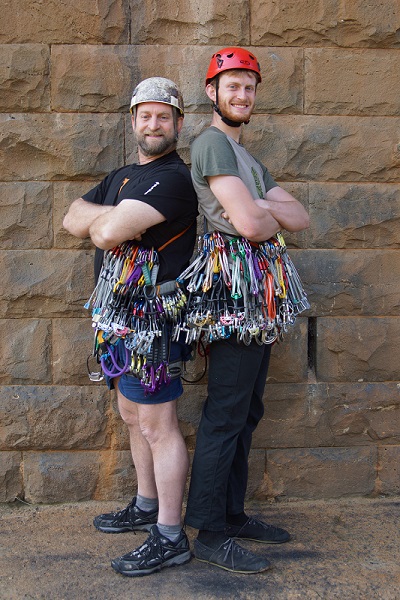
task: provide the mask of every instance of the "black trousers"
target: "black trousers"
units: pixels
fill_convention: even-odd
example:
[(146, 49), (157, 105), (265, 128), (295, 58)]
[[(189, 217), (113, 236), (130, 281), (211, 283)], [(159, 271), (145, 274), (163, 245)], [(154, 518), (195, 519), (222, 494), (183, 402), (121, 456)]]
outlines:
[(226, 523), (226, 514), (237, 514), (243, 511), (248, 478), (248, 459), (253, 433), (264, 413), (263, 396), (267, 374), (271, 349), (270, 345), (259, 345), (253, 341), (249, 346), (236, 342), (236, 335), (231, 338), (214, 342), (210, 346), (208, 396), (205, 402), (197, 436), (185, 521), (191, 527), (213, 531), (223, 531)]

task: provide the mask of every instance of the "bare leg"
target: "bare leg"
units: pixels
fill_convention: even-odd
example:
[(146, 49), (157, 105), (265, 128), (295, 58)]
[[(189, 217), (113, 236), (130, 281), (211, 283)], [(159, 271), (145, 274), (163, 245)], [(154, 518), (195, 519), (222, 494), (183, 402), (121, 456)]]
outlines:
[(189, 465), (187, 448), (179, 427), (176, 409), (176, 400), (161, 404), (153, 405), (137, 404), (139, 427), (151, 450), (153, 460), (155, 481), (159, 502), (159, 512), (158, 521), (165, 525), (176, 525), (181, 522), (181, 516), (183, 496)]
[(117, 389), (118, 408), (121, 416), (127, 426), (129, 431), (130, 445), (133, 462), (136, 470), (138, 485), (138, 494), (148, 498), (157, 498), (157, 488), (154, 473), (153, 457), (150, 445), (140, 430), (138, 418), (138, 404), (129, 400)]

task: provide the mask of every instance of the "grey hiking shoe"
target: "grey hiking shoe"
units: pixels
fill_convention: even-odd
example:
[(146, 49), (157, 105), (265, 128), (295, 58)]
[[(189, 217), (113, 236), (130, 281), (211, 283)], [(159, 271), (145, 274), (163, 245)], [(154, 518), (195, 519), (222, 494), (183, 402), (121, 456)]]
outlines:
[(278, 544), (288, 542), (291, 538), (290, 534), (282, 528), (267, 524), (257, 519), (250, 517), (243, 526), (226, 525), (225, 532), (229, 537), (237, 539), (244, 539), (261, 543), (274, 544)]
[(149, 531), (153, 525), (157, 522), (158, 511), (150, 512), (144, 512), (135, 505), (136, 501), (136, 497), (134, 497), (130, 504), (125, 508), (117, 512), (102, 514), (94, 518), (93, 523), (97, 530), (107, 533), (120, 533), (132, 531)]
[(161, 535), (156, 525), (151, 528), (150, 534), (146, 541), (139, 547), (133, 551), (111, 561), (112, 568), (120, 574), (131, 577), (148, 575), (161, 570), (162, 568), (182, 565), (191, 560), (191, 554), (188, 539), (183, 529), (178, 539), (174, 542)]
[(196, 539), (194, 542), (194, 555), (197, 560), (210, 564), (231, 572), (243, 574), (253, 574), (268, 570), (271, 566), (270, 562), (266, 559), (258, 556), (241, 547), (232, 539), (228, 538), (224, 543), (219, 546), (216, 550), (204, 545)]

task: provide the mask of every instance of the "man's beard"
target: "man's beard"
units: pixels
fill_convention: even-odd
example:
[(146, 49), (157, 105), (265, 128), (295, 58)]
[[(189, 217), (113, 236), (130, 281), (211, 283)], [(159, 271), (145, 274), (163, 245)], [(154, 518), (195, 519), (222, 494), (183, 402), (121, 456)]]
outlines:
[(165, 153), (170, 150), (174, 148), (176, 144), (176, 135), (174, 134), (169, 136), (165, 134), (159, 137), (157, 141), (153, 137), (150, 143), (147, 137), (144, 133), (139, 135), (136, 133), (137, 142), (143, 154), (148, 157), (157, 156)]

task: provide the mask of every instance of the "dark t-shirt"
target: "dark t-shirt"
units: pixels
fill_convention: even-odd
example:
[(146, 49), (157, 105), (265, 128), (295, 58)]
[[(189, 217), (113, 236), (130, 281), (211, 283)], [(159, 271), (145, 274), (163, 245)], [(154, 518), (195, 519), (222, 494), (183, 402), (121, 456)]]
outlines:
[[(134, 164), (125, 166), (112, 172), (97, 186), (81, 197), (85, 200), (96, 204), (114, 206), (124, 199), (132, 199), (144, 202), (152, 206), (162, 214), (166, 220), (149, 228), (142, 236), (141, 245), (148, 248), (153, 247), (157, 249), (174, 237), (189, 227), (186, 232), (159, 253), (160, 267), (157, 280), (159, 282), (176, 278), (188, 264), (194, 248), (196, 233), (197, 199), (193, 186), (189, 170), (177, 153), (175, 151), (144, 165)], [(103, 251), (96, 248), (95, 261), (95, 276), (97, 280), (102, 264)]]

